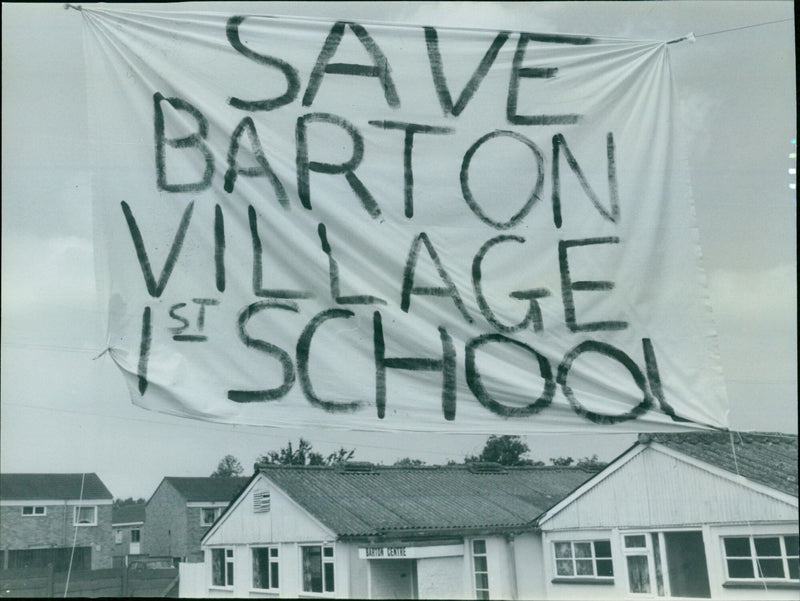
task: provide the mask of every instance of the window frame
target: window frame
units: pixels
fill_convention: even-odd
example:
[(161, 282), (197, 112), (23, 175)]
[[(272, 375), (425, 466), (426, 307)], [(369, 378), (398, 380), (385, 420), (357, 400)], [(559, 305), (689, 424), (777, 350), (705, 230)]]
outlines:
[[(200, 525), (209, 527), (213, 525), (219, 517), (222, 508), (210, 506), (205, 506), (200, 508)], [(205, 511), (211, 511), (213, 515), (213, 519), (208, 523), (205, 519)]]
[[(488, 566), (488, 549), (487, 540), (482, 538), (470, 540), (470, 552), (472, 559), (472, 579), (474, 599), (490, 599), (489, 573)], [(478, 587), (478, 574), (486, 576), (486, 588)], [(484, 558), (485, 562), (485, 569), (479, 570), (477, 564), (476, 558)], [(483, 543), (483, 552), (476, 551), (475, 546), (478, 542)], [(485, 596), (480, 594), (485, 592)]]
[[(87, 527), (96, 526), (98, 522), (98, 509), (96, 505), (75, 505), (73, 512), (73, 525), (83, 527)], [(92, 515), (93, 517), (91, 522), (82, 522), (78, 520), (79, 514), (82, 510), (92, 510)]]
[[(303, 544), (299, 545), (300, 563), (300, 568), (299, 572), (300, 580), (300, 593), (305, 595), (309, 594), (313, 595), (332, 596), (336, 595), (336, 562), (335, 545), (332, 543), (319, 543), (315, 544)], [(310, 548), (320, 548), (320, 562), (322, 586), (322, 591), (305, 590), (305, 574), (303, 562), (303, 554), (304, 550)], [(327, 590), (326, 574), (325, 565), (330, 563), (331, 567), (333, 579), (332, 588)], [(330, 550), (330, 555), (326, 555), (326, 550)]]
[[(720, 536), (721, 553), (726, 581), (736, 583), (800, 583), (800, 578), (792, 578), (788, 560), (798, 559), (798, 555), (789, 554), (786, 538), (798, 536), (794, 534), (780, 534), (761, 534), (755, 535), (749, 534), (727, 535)], [(759, 564), (759, 559), (771, 560), (780, 559), (783, 572), (783, 577), (771, 576), (760, 576), (761, 570)], [(777, 539), (780, 547), (780, 555), (763, 555), (759, 556), (755, 544), (756, 539)], [(753, 573), (753, 577), (731, 576), (729, 568), (729, 560), (750, 560), (750, 565)], [(744, 539), (748, 541), (749, 556), (729, 555), (725, 543), (728, 539)]]
[[(42, 517), (47, 515), (46, 506), (40, 505), (26, 505), (21, 507), (21, 513), (22, 517)], [(30, 513), (25, 512), (26, 509), (30, 509)]]
[(114, 540), (115, 544), (122, 544), (123, 542), (123, 532), (121, 528), (115, 528), (114, 531)]
[[(280, 568), (280, 549), (279, 545), (263, 545), (259, 544), (250, 546), (250, 556), (253, 567), (251, 575), (251, 591), (258, 592), (279, 592), (281, 583)], [(268, 587), (257, 587), (255, 583), (255, 552), (267, 550), (267, 561)], [(278, 582), (276, 586), (273, 586), (272, 567), (273, 565), (277, 566)]]
[[(235, 556), (234, 547), (229, 546), (211, 547), (211, 560), (210, 564), (211, 574), (211, 588), (232, 590), (235, 583)], [(215, 576), (214, 557), (215, 552), (222, 552), (222, 584), (217, 584), (214, 580)]]
[[(613, 584), (615, 579), (612, 544), (610, 538), (593, 538), (587, 539), (552, 540), (551, 553), (553, 564), (553, 578), (559, 581), (570, 582), (578, 582), (591, 581), (596, 583)], [(576, 560), (591, 560), (593, 574), (578, 574)], [(597, 560), (611, 562), (611, 576), (598, 575)], [(575, 544), (589, 544), (591, 553), (589, 557), (577, 557), (575, 550)], [(558, 561), (571, 560), (572, 568), (572, 574), (568, 575), (558, 573)], [(570, 557), (558, 557), (555, 547), (560, 544), (570, 544)], [(601, 556), (597, 554), (596, 546), (598, 542), (607, 544), (609, 548), (609, 556)]]
[[(139, 528), (132, 528), (130, 531), (130, 542), (133, 544), (137, 543), (141, 543), (141, 529)], [(134, 537), (134, 533), (136, 533), (136, 537)]]

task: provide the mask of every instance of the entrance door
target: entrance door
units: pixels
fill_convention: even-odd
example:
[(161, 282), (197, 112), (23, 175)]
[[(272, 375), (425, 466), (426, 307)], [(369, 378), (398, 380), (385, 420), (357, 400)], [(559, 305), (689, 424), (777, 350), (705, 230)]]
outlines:
[(628, 580), (629, 593), (652, 595), (660, 597), (711, 598), (707, 565), (702, 534), (700, 531), (681, 531), (679, 532), (652, 532), (624, 533), (623, 538), (623, 550), (625, 555)]
[(389, 560), (370, 560), (371, 599), (414, 599), (418, 598), (416, 582), (416, 559), (391, 559)]
[(707, 566), (702, 533), (697, 531), (688, 532), (663, 532), (665, 543), (670, 589), (672, 596), (699, 598), (710, 598), (710, 589)]

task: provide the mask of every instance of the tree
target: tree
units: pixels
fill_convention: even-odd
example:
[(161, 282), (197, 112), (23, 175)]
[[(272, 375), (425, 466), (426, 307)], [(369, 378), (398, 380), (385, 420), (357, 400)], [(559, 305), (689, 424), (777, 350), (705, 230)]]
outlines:
[(218, 478), (224, 478), (240, 476), (244, 473), (244, 469), (238, 459), (232, 455), (228, 454), (220, 460), (215, 471), (211, 475), (211, 477)]
[(425, 461), (418, 459), (414, 459), (407, 457), (401, 459), (394, 462), (392, 465), (402, 467), (418, 467), (426, 465)]
[(314, 451), (311, 443), (301, 437), (296, 447), (293, 447), (292, 442), (288, 441), (286, 446), (278, 450), (269, 451), (256, 459), (256, 464), (277, 465), (315, 466), (328, 465), (334, 465), (351, 460), (354, 456), (355, 450), (341, 447), (335, 452), (326, 456)]
[(591, 458), (589, 457), (585, 457), (578, 460), (576, 466), (580, 468), (594, 470), (599, 470), (605, 468), (608, 464), (608, 462), (603, 462), (599, 460), (597, 454), (593, 454)]
[(141, 504), (145, 503), (145, 499), (141, 497), (137, 499), (131, 498), (133, 497), (129, 497), (125, 499), (118, 498), (113, 500), (113, 508), (118, 508), (129, 505)]
[(575, 460), (571, 457), (559, 457), (555, 458), (550, 458), (552, 465), (560, 467), (567, 467), (573, 464)]
[(493, 462), (508, 466), (531, 466), (544, 465), (543, 462), (535, 461), (525, 457), (530, 451), (528, 444), (522, 440), (520, 436), (512, 435), (503, 435), (501, 436), (491, 435), (487, 440), (481, 453), (477, 456), (469, 456), (465, 457), (465, 462)]

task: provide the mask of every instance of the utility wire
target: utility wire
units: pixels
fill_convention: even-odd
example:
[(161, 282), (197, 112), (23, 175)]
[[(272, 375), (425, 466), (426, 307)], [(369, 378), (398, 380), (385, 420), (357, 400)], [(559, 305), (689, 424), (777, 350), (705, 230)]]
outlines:
[(697, 38), (720, 34), (735, 31), (768, 25), (785, 22), (793, 21), (793, 18), (784, 19), (761, 23), (738, 27), (726, 29), (708, 33), (695, 35), (694, 37)]

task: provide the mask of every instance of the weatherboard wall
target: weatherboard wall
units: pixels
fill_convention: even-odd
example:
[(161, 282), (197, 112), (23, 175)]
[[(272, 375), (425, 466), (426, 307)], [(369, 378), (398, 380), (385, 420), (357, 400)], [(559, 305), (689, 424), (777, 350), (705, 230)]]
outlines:
[(584, 494), (541, 523), (543, 530), (579, 529), (592, 528), (673, 526), (715, 523), (758, 522), (797, 520), (797, 506), (766, 493), (658, 450), (648, 447), (592, 487)]

